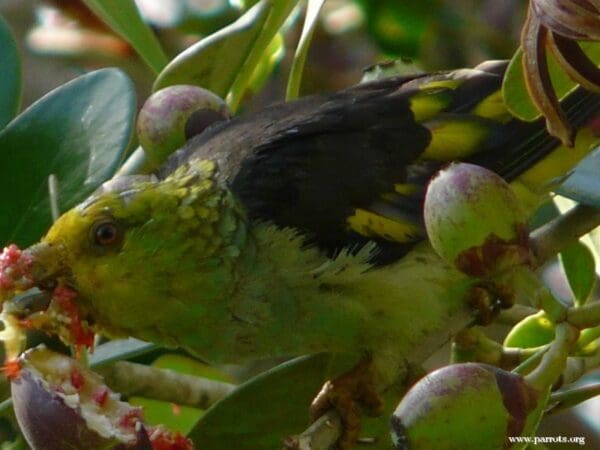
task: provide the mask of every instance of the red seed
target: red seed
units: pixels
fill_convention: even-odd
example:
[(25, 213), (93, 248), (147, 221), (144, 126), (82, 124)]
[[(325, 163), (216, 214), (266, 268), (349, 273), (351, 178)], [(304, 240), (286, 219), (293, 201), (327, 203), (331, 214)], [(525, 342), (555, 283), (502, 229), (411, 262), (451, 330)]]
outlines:
[(70, 380), (73, 387), (78, 391), (84, 386), (85, 382), (85, 380), (82, 374), (77, 370), (73, 370), (70, 375)]
[(142, 412), (141, 408), (135, 408), (128, 411), (120, 418), (118, 423), (120, 427), (125, 428), (132, 429), (136, 427), (136, 423), (143, 421)]
[(109, 391), (107, 387), (105, 386), (101, 386), (97, 391), (93, 393), (92, 398), (95, 403), (99, 406), (101, 407), (105, 405), (108, 398)]
[(192, 442), (184, 436), (177, 432), (174, 433), (161, 427), (149, 429), (150, 440), (154, 450), (195, 450)]
[(21, 364), (19, 359), (16, 358), (5, 361), (4, 367), (2, 365), (2, 370), (7, 378), (10, 380), (16, 379), (20, 375), (21, 371)]

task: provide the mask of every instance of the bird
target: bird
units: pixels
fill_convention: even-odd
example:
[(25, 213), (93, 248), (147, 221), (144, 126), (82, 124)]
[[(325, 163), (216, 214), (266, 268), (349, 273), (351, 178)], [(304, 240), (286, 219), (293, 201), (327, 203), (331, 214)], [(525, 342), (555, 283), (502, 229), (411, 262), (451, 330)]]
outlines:
[[(488, 61), (473, 68), (388, 78), (360, 84), (338, 92), (310, 96), (216, 123), (189, 141), (152, 174), (117, 177), (105, 183), (87, 199), (57, 219), (42, 240), (24, 251), (31, 261), (31, 284), (51, 293), (61, 288), (76, 292), (77, 318), (92, 329), (110, 337), (130, 336), (187, 351), (211, 363), (238, 363), (257, 359), (325, 352), (358, 354), (365, 358), (359, 366), (369, 372), (366, 391), (380, 392), (401, 374), (408, 354), (426, 340), (440, 344), (447, 339), (448, 319), (469, 307), (464, 299), (474, 281), (440, 258), (427, 242), (422, 215), (425, 187), (434, 174), (453, 161), (465, 161), (488, 168), (507, 180), (530, 215), (599, 140), (598, 130), (588, 125), (600, 115), (600, 96), (578, 89), (561, 103), (577, 133), (574, 148), (567, 148), (546, 132), (543, 119), (527, 123), (512, 116), (504, 102), (501, 89), (507, 61)], [(351, 432), (342, 437), (339, 448), (350, 449), (356, 435)]]

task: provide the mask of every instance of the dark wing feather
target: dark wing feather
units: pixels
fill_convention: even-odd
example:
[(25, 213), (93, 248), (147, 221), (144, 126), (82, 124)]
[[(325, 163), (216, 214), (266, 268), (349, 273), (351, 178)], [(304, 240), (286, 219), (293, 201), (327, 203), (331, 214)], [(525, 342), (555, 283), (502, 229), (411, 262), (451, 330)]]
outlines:
[[(424, 189), (430, 177), (446, 163), (456, 159), (469, 160), (490, 168), (509, 179), (514, 178), (557, 146), (559, 142), (545, 134), (543, 122), (525, 123), (514, 120), (504, 108), (499, 92), (506, 62), (490, 62), (476, 68), (416, 77), (392, 78), (365, 84), (330, 95), (308, 97), (294, 102), (272, 106), (254, 115), (243, 116), (215, 126), (189, 142), (186, 148), (174, 155), (161, 171), (163, 177), (180, 164), (192, 158), (212, 159), (218, 163), (222, 175), (246, 209), (251, 219), (272, 222), (282, 227), (293, 227), (304, 233), (309, 243), (315, 243), (332, 254), (347, 246), (358, 248), (371, 240), (378, 242), (380, 250), (376, 263), (387, 263), (401, 257), (412, 244), (423, 237), (421, 212)], [(579, 116), (582, 122), (599, 103), (597, 98)], [(572, 101), (576, 106), (590, 101), (588, 95)]]

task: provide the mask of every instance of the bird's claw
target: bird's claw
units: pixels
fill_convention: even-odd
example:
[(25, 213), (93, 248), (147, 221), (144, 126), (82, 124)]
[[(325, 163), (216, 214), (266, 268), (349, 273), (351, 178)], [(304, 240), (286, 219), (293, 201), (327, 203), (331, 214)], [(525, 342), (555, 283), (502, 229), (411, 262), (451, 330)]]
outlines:
[(343, 429), (342, 434), (336, 445), (339, 450), (350, 450), (359, 436), (361, 421), (360, 417), (362, 412), (369, 416), (377, 416), (383, 414), (383, 402), (374, 385), (371, 359), (366, 357), (352, 369), (333, 380), (327, 381), (312, 402), (310, 409), (310, 416), (311, 422), (315, 421), (329, 410), (333, 409), (337, 411), (341, 418)]

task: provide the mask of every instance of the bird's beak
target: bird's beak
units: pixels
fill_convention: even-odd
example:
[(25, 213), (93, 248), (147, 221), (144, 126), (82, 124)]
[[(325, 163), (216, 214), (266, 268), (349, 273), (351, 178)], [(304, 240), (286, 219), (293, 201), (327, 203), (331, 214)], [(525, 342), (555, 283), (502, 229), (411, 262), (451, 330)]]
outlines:
[(64, 258), (64, 249), (62, 245), (51, 243), (41, 242), (30, 247), (23, 252), (25, 256), (30, 262), (29, 275), (33, 285), (43, 290), (50, 291), (57, 285), (58, 279), (67, 275), (68, 273)]

